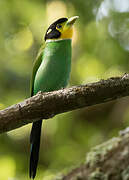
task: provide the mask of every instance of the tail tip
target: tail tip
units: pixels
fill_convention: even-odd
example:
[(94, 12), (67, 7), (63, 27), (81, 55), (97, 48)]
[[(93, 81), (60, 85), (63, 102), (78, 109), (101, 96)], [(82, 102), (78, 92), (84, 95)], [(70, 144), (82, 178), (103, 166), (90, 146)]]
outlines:
[(30, 172), (29, 175), (30, 179), (34, 179), (36, 175), (34, 172)]

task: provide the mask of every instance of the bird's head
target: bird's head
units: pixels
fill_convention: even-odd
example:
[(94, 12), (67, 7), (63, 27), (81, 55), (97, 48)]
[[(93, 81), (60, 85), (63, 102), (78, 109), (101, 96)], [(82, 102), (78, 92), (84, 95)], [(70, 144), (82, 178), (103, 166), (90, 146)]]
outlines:
[(54, 40), (67, 39), (71, 39), (73, 34), (73, 25), (78, 18), (78, 16), (75, 16), (68, 19), (66, 18), (61, 18), (56, 21), (50, 25), (46, 32), (44, 40), (45, 38), (45, 41), (48, 40)]

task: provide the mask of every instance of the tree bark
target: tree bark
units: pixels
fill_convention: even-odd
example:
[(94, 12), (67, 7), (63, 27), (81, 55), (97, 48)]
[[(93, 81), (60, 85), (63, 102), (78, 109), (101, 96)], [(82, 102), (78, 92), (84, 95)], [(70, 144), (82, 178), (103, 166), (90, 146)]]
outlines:
[(46, 93), (42, 93), (40, 92), (36, 95), (32, 97), (27, 99), (24, 101), (9, 107), (5, 109), (0, 111), (0, 133), (6, 132), (13, 129), (20, 127), (24, 125), (42, 118), (43, 119), (48, 119), (58, 114), (85, 107), (90, 106), (97, 104), (103, 103), (121, 98), (122, 97), (129, 96), (129, 74), (125, 74), (124, 76), (120, 77), (116, 77), (105, 80), (101, 80), (101, 81), (84, 85), (76, 86), (70, 88), (62, 89), (58, 91), (55, 91)]
[(77, 168), (74, 169), (66, 175), (56, 179), (54, 180), (129, 180), (129, 128), (128, 128), (124, 131), (120, 132), (120, 136), (113, 138), (106, 142), (93, 148), (87, 155), (86, 160), (86, 162)]

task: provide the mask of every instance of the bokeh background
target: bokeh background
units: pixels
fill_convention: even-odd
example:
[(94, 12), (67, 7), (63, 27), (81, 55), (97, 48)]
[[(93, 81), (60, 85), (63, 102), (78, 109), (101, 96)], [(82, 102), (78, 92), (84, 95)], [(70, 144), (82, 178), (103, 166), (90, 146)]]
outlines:
[[(29, 96), (29, 84), (32, 69), (32, 65), (44, 36), (45, 31), (49, 24), (58, 18), (66, 16), (69, 17), (75, 15), (79, 15), (80, 19), (76, 22), (73, 43), (72, 71), (69, 86), (83, 84), (93, 82), (113, 76), (118, 76), (129, 72), (129, 0), (71, 0), (48, 0), (0, 0), (0, 110), (23, 100)], [(36, 179), (45, 180), (51, 180), (63, 173), (65, 173), (76, 166), (85, 161), (86, 152), (96, 145), (105, 141), (113, 136), (117, 135), (118, 131), (129, 125), (129, 98), (124, 98), (120, 100), (94, 106), (59, 115), (50, 120), (44, 122), (43, 126), (39, 165)], [(29, 179), (28, 175), (29, 153), (29, 137), (31, 124), (1, 135), (0, 138), (0, 180), (25, 180)]]

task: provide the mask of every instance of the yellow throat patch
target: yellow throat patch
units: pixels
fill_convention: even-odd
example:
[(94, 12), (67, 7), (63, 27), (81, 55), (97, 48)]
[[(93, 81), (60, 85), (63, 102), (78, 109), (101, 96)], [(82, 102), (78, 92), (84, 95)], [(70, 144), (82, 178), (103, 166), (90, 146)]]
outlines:
[(65, 26), (65, 23), (60, 24), (62, 25), (62, 28), (57, 28), (56, 26), (56, 28), (61, 34), (61, 35), (59, 39), (72, 39), (73, 33), (73, 27), (72, 26), (68, 27)]
[(70, 28), (66, 30), (61, 33), (61, 37), (59, 38), (64, 39), (71, 39), (73, 35), (73, 27), (70, 27)]

